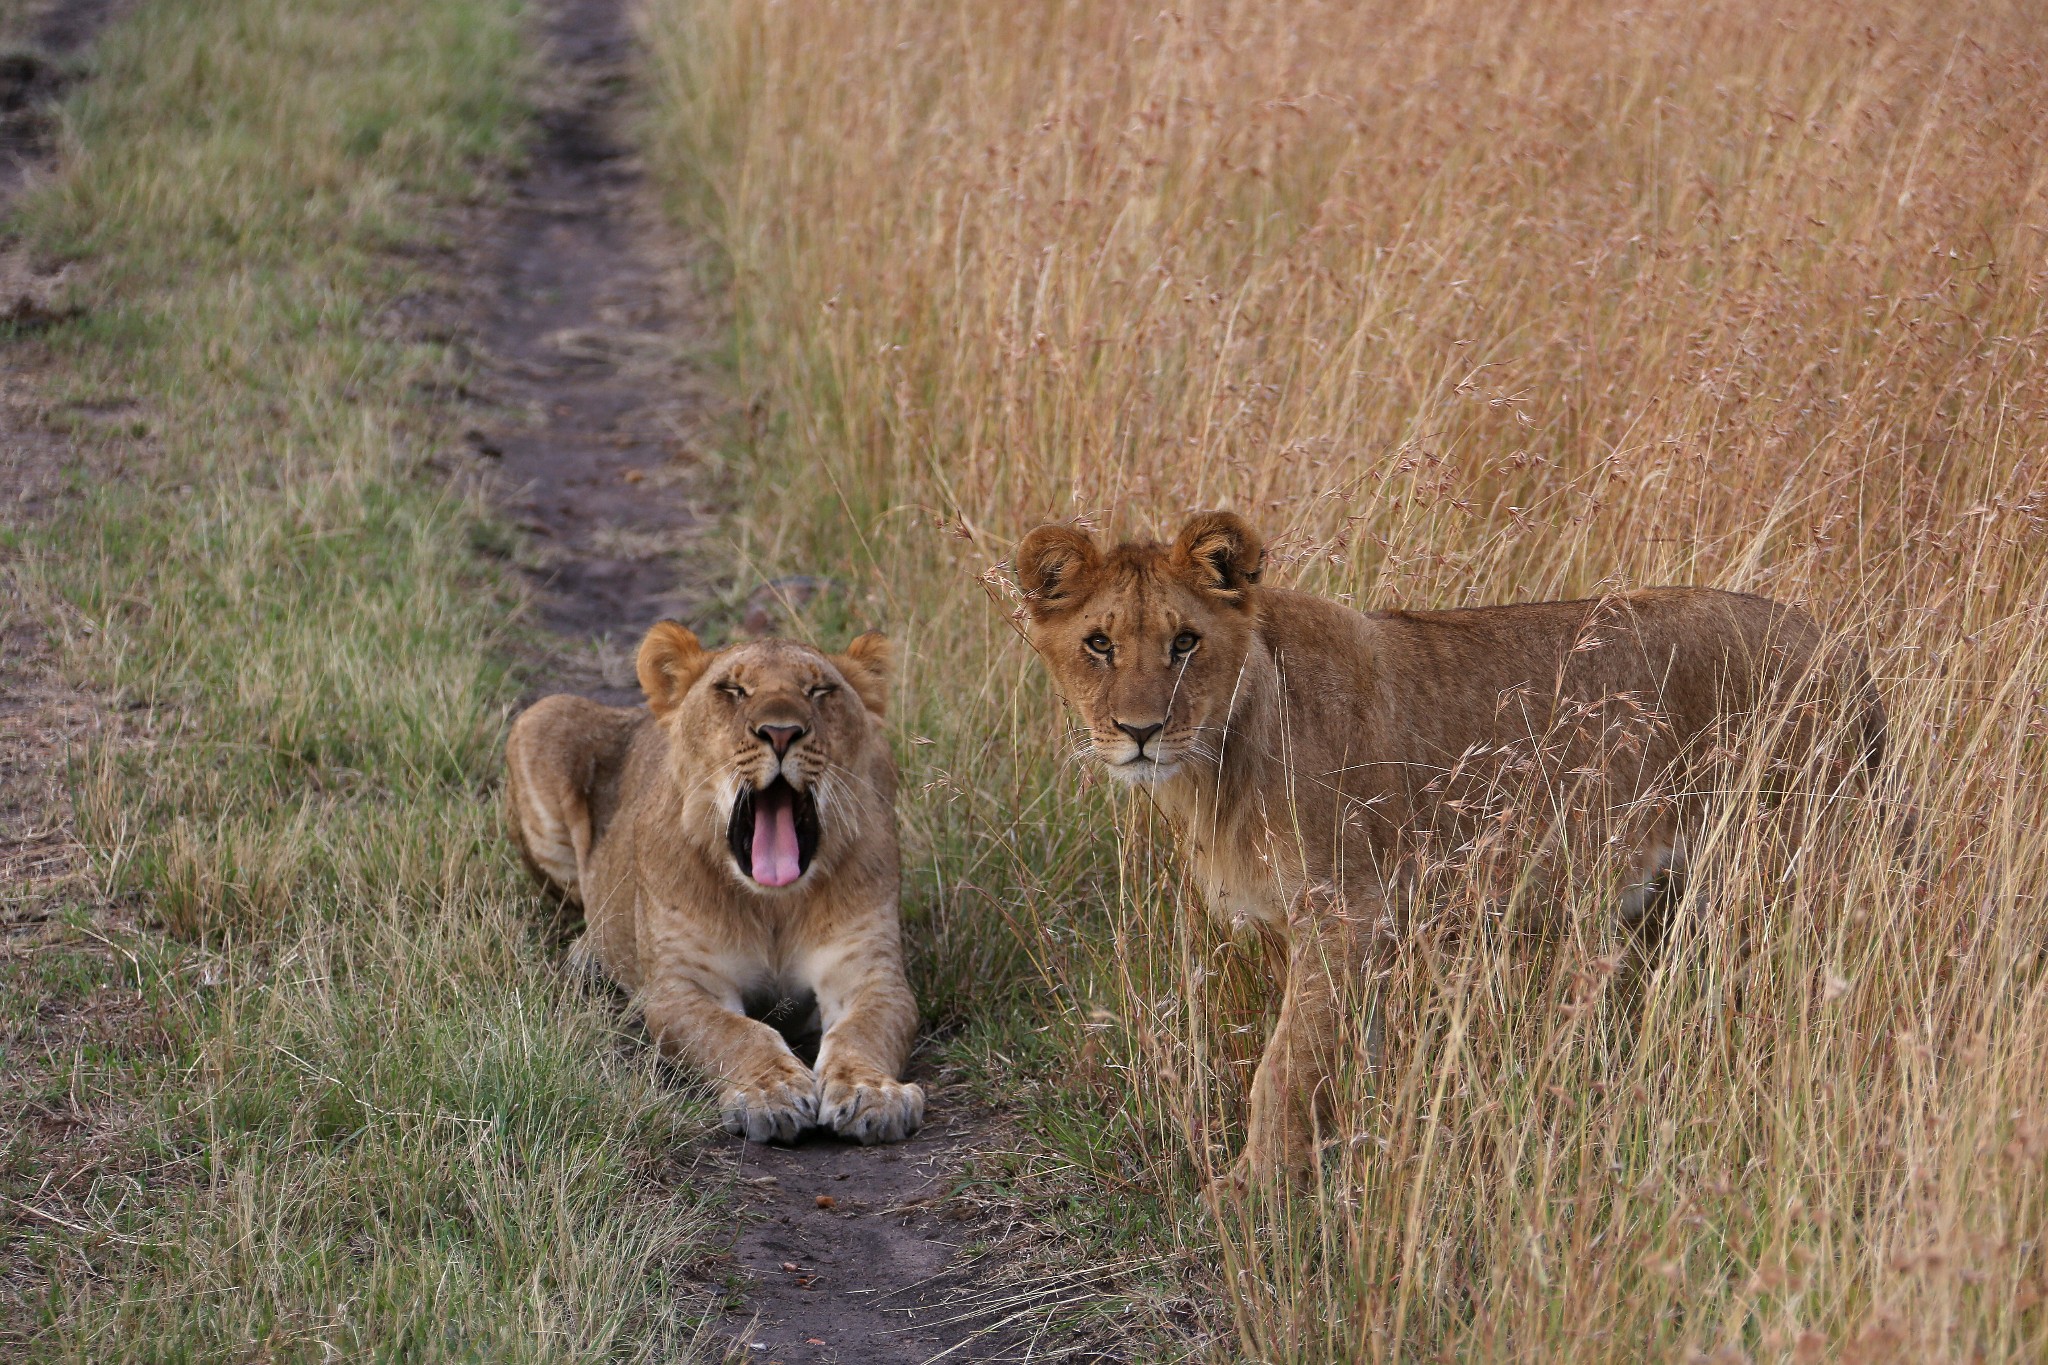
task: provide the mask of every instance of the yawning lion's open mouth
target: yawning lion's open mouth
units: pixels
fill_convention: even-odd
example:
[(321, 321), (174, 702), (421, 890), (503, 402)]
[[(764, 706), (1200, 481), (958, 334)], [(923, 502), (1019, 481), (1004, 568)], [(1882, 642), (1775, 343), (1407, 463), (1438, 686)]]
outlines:
[(739, 867), (763, 886), (782, 887), (796, 882), (811, 865), (819, 842), (819, 823), (815, 801), (810, 792), (797, 790), (780, 776), (763, 789), (742, 788), (732, 809), (727, 840)]

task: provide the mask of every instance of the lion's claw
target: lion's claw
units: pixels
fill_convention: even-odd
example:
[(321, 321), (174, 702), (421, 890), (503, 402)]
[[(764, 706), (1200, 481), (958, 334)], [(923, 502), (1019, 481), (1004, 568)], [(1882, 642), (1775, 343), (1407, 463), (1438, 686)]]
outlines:
[(924, 1119), (925, 1097), (921, 1086), (879, 1078), (858, 1081), (832, 1080), (824, 1086), (824, 1101), (819, 1111), (819, 1124), (865, 1145), (901, 1141), (917, 1131)]
[(721, 1122), (727, 1131), (756, 1142), (791, 1142), (803, 1130), (814, 1125), (817, 1119), (817, 1099), (814, 1083), (783, 1080), (761, 1085), (731, 1087), (721, 1097)]

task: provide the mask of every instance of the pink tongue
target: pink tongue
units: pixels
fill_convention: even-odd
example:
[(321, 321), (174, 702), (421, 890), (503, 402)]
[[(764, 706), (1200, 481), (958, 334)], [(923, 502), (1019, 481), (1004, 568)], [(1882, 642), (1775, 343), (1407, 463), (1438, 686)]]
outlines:
[(752, 847), (752, 875), (757, 882), (772, 887), (787, 886), (801, 876), (798, 843), (794, 820), (794, 796), (786, 787), (778, 784), (757, 794), (755, 801), (755, 826)]

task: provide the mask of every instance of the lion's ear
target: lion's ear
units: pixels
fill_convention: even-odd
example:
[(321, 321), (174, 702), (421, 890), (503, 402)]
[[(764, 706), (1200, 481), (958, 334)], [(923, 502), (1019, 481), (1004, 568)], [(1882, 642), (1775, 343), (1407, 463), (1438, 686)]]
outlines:
[(712, 656), (703, 649), (694, 633), (676, 621), (664, 620), (652, 627), (643, 641), (637, 656), (637, 675), (648, 705), (656, 716), (664, 715), (676, 706), (705, 670)]
[(1169, 562), (1197, 589), (1235, 605), (1243, 605), (1250, 586), (1258, 582), (1264, 550), (1258, 533), (1234, 513), (1212, 511), (1197, 514), (1183, 526), (1172, 548)]
[(835, 657), (833, 662), (869, 711), (879, 718), (886, 713), (887, 689), (892, 663), (892, 645), (882, 633), (870, 631), (851, 642), (844, 654)]
[(1081, 582), (1100, 562), (1100, 552), (1091, 537), (1072, 527), (1046, 524), (1031, 531), (1019, 545), (1012, 559), (1027, 610), (1033, 620), (1042, 620), (1078, 604)]

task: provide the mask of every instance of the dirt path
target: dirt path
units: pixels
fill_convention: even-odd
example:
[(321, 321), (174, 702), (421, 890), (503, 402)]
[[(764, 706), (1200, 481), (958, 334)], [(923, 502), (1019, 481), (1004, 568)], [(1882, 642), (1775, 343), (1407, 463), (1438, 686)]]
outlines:
[[(0, 343), (0, 528), (18, 531), (56, 518), (67, 495), (65, 471), (76, 463), (76, 451), (42, 411), (40, 375), (51, 360), (36, 330), (46, 320), (65, 275), (16, 251), (7, 225), (14, 199), (26, 183), (54, 165), (52, 106), (74, 79), (70, 65), (103, 25), (128, 6), (125, 0), (46, 0), (14, 9), (0, 26), (0, 319), (21, 329)], [(0, 551), (0, 919), (8, 929), (7, 947), (45, 921), (47, 892), (68, 880), (78, 863), (68, 790), (59, 767), (105, 721), (98, 700), (60, 678), (53, 640), (55, 607), (25, 594), (4, 551)]]
[[(501, 415), (470, 433), (527, 540), (516, 557), (541, 588), (543, 619), (564, 641), (556, 683), (617, 704), (637, 703), (630, 653), (648, 624), (667, 615), (698, 625), (724, 602), (703, 543), (719, 493), (707, 458), (728, 415), (701, 360), (717, 324), (651, 218), (640, 166), (616, 133), (633, 51), (623, 0), (554, 0), (544, 8), (554, 105), (542, 114), (544, 137), (496, 232), (476, 328), (489, 400)], [(866, 1149), (824, 1136), (781, 1149), (722, 1139), (678, 1169), (678, 1179), (736, 1178), (745, 1215), (732, 1247), (723, 1324), (738, 1358), (787, 1365), (1043, 1359), (987, 1325), (1003, 1316), (960, 1252), (967, 1224), (950, 1217), (946, 1196), (973, 1142), (967, 1115), (942, 1089), (933, 1091), (928, 1128), (901, 1146)]]
[(48, 109), (75, 78), (70, 63), (115, 15), (128, 7), (131, 0), (32, 0), (0, 14), (0, 215), (4, 215), (6, 202), (30, 176), (49, 167), (53, 150)]
[(709, 600), (710, 575), (691, 561), (716, 491), (703, 459), (723, 420), (717, 388), (692, 358), (707, 348), (712, 315), (693, 294), (683, 260), (661, 258), (637, 162), (610, 128), (626, 83), (632, 41), (617, 0), (560, 0), (546, 7), (554, 96), (541, 115), (543, 135), (500, 227), (480, 326), (496, 403), (519, 416), (472, 431), (471, 442), (495, 464), (504, 501), (530, 540), (519, 560), (542, 589), (543, 620), (552, 630), (587, 649), (570, 651), (603, 675), (583, 690), (620, 704), (639, 700), (625, 656), (648, 624), (665, 616), (695, 619)]
[[(126, 971), (114, 940), (130, 930), (127, 908), (105, 904), (87, 878), (64, 766), (93, 743), (140, 743), (147, 718), (109, 708), (106, 699), (64, 679), (58, 647), (64, 629), (90, 629), (65, 607), (30, 589), (7, 540), (0, 540), (0, 1201), (0, 1357), (13, 1358), (34, 1340), (43, 1318), (52, 1264), (42, 1242), (51, 1224), (80, 1225), (102, 1180), (126, 1177), (148, 1160), (133, 1145), (135, 1125), (124, 1098), (79, 1084), (82, 1058), (167, 1047), (162, 1021)], [(0, 320), (13, 326), (0, 340), (0, 531), (23, 532), (57, 520), (77, 497), (81, 455), (45, 403), (52, 356), (40, 335), (65, 276), (16, 250), (8, 220), (22, 187), (55, 165), (51, 105), (76, 77), (74, 60), (127, 0), (43, 0), (0, 13)]]

